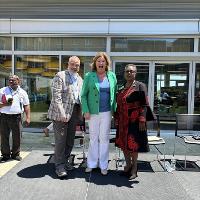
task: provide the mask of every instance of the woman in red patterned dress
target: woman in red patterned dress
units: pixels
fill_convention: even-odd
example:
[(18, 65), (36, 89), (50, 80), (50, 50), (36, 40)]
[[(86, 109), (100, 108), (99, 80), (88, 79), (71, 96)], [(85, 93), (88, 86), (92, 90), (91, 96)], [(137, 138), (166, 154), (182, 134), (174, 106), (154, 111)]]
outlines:
[(131, 179), (135, 179), (137, 176), (137, 164), (138, 152), (148, 152), (149, 150), (147, 135), (146, 120), (146, 114), (148, 102), (147, 97), (147, 93), (146, 86), (141, 82), (135, 80), (136, 76), (137, 70), (136, 66), (132, 64), (128, 64), (125, 68), (124, 76), (127, 83), (119, 90), (117, 97), (117, 111), (115, 117), (115, 121), (117, 129), (116, 140), (116, 146), (120, 147), (123, 151), (125, 157), (126, 165), (124, 168), (124, 173)]

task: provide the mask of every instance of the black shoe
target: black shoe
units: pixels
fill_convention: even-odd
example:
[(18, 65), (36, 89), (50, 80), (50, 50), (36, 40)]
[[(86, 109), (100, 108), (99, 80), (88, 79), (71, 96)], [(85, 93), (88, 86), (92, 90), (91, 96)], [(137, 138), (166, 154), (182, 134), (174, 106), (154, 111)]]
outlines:
[(11, 158), (14, 160), (21, 161), (22, 159), (22, 157), (18, 155), (19, 156), (12, 156)]
[(66, 170), (65, 172), (65, 169), (56, 169), (56, 171), (55, 172), (58, 177), (58, 178), (62, 178), (67, 176), (68, 175)]
[(2, 163), (3, 163), (9, 160), (11, 158), (9, 157), (2, 157), (0, 161)]

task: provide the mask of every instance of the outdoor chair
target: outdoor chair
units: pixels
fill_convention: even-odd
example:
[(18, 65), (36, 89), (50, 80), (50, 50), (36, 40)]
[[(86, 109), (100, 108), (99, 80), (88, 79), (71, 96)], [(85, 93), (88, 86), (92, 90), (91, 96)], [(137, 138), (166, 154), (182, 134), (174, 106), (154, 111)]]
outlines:
[[(147, 124), (148, 143), (149, 145), (154, 147), (156, 149), (157, 153), (157, 159), (160, 164), (163, 168), (165, 170), (166, 170), (165, 161), (165, 140), (161, 137), (160, 136), (160, 121), (158, 113), (156, 116), (156, 119), (152, 121), (148, 121)], [(160, 156), (163, 155), (163, 159), (162, 160)], [(161, 146), (162, 146), (162, 150), (158, 147)], [(163, 160), (163, 163), (162, 161)]]
[(184, 145), (185, 147), (185, 156), (184, 165), (184, 169), (186, 169), (187, 165), (187, 160), (186, 156), (189, 149), (189, 145), (200, 145), (200, 114), (176, 114), (176, 124), (175, 133), (174, 150), (174, 154), (175, 156), (176, 148), (176, 143), (177, 141)]
[[(109, 139), (109, 143), (115, 145), (116, 133), (116, 128), (114, 120), (114, 117), (112, 117), (111, 122), (111, 129)], [(120, 165), (120, 161), (124, 161), (123, 160), (121, 157), (121, 152), (120, 148), (119, 148), (115, 146), (115, 151), (114, 156), (115, 166), (117, 170)]]
[[(157, 151), (157, 159), (160, 164), (164, 170), (166, 170), (165, 163), (165, 140), (161, 137), (160, 136), (160, 124), (159, 115), (156, 115), (156, 119), (153, 121), (148, 121), (147, 124), (148, 142), (149, 145), (154, 147)], [(117, 169), (124, 164), (125, 160), (123, 154), (119, 148), (117, 147), (116, 146), (115, 157), (116, 165), (116, 169)], [(116, 131), (115, 126), (114, 128), (114, 123), (112, 123), (111, 130), (112, 135), (114, 135)], [(114, 141), (115, 137), (110, 140), (110, 143), (114, 143), (115, 139)], [(162, 158), (161, 160), (160, 155), (163, 155), (163, 161), (162, 163)], [(161, 149), (157, 146), (162, 146), (162, 151)]]
[(84, 117), (83, 120), (80, 120), (77, 125), (76, 127), (75, 140), (79, 140), (79, 144), (74, 147), (81, 148), (82, 148), (83, 160), (84, 163), (86, 160), (86, 156), (85, 152), (86, 146), (86, 125)]

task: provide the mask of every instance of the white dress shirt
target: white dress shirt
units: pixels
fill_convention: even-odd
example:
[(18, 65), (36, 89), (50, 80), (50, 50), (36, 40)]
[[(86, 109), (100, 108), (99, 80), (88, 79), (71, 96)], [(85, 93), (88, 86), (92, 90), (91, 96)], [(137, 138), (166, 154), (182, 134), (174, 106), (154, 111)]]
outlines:
[(24, 90), (19, 86), (18, 86), (17, 90), (13, 90), (11, 87), (7, 86), (0, 89), (0, 100), (2, 103), (2, 97), (4, 96), (7, 98), (5, 99), (12, 98), (13, 98), (12, 104), (8, 106), (3, 106), (5, 107), (0, 108), (0, 113), (9, 114), (18, 114), (23, 113), (24, 109), (24, 105), (30, 105), (29, 100), (27, 92)]

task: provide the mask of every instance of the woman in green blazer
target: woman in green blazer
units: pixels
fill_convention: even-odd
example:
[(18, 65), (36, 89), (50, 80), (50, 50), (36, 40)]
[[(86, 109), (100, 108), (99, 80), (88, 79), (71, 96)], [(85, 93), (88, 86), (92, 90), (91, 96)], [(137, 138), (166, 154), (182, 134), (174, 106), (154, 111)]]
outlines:
[(85, 75), (81, 95), (82, 111), (83, 111), (85, 119), (88, 120), (89, 128), (90, 140), (88, 152), (86, 172), (91, 172), (93, 168), (100, 167), (102, 175), (107, 175), (108, 162), (109, 156), (109, 138), (111, 122), (112, 113), (116, 111), (116, 90), (117, 82), (115, 74), (109, 70), (110, 66), (110, 62), (109, 58), (106, 53), (102, 52), (98, 52), (93, 59), (92, 68), (92, 72), (90, 72)]

